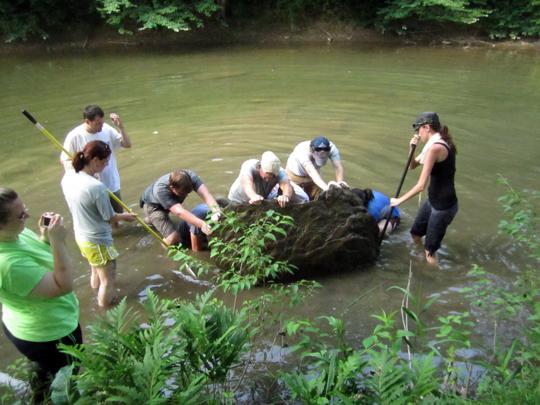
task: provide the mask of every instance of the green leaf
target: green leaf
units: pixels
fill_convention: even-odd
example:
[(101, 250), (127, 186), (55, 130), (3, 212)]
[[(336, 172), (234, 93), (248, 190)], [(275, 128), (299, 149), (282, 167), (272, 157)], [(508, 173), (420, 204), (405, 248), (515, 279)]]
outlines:
[(71, 385), (71, 381), (73, 370), (73, 365), (69, 365), (63, 367), (57, 372), (53, 381), (50, 386), (51, 394), (51, 400), (53, 404), (58, 405), (66, 405), (72, 403)]

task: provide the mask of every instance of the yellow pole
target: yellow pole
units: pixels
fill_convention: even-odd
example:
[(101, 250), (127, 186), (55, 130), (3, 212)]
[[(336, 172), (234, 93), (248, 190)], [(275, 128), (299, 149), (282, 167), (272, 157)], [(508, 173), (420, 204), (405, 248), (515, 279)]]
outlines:
[[(32, 122), (37, 129), (51, 141), (54, 145), (65, 153), (72, 159), (71, 153), (66, 150), (60, 142), (45, 128), (27, 111), (23, 109), (22, 113), (28, 120)], [(170, 246), (166, 244), (162, 237), (145, 223), (137, 214), (136, 219), (144, 228), (147, 231), (162, 244), (168, 249)], [(133, 211), (125, 204), (111, 191), (107, 189), (108, 195), (128, 212), (133, 214)]]

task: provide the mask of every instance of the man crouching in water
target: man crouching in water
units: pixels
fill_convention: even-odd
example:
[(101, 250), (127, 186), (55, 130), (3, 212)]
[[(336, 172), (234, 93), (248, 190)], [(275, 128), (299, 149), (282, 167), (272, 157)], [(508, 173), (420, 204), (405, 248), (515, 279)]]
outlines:
[[(217, 221), (220, 216), (221, 212), (215, 199), (204, 184), (200, 177), (193, 170), (179, 169), (160, 177), (143, 192), (140, 201), (140, 205), (144, 212), (146, 222), (154, 226), (161, 234), (165, 243), (170, 246), (180, 243), (185, 247), (189, 247), (194, 251), (200, 251), (205, 239), (204, 235), (210, 235), (212, 231), (211, 226), (204, 221), (210, 209), (213, 213), (212, 220)], [(191, 212), (181, 205), (192, 190), (196, 192), (204, 203), (196, 206)], [(169, 212), (181, 219), (179, 224), (175, 225), (169, 216)]]

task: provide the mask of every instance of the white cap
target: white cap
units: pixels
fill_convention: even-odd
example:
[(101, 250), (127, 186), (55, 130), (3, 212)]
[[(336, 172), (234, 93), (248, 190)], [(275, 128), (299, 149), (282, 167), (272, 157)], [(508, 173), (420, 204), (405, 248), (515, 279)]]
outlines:
[(265, 151), (262, 155), (260, 163), (262, 170), (267, 173), (272, 173), (277, 176), (280, 170), (280, 160), (274, 153), (270, 151)]

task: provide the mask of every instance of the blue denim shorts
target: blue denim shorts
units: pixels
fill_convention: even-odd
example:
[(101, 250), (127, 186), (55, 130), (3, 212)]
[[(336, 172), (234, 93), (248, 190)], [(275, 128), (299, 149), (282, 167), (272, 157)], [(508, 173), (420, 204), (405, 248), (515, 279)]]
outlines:
[(453, 220), (458, 210), (458, 204), (444, 210), (438, 210), (432, 207), (428, 199), (420, 208), (410, 231), (412, 235), (421, 237), (425, 236), (424, 246), (426, 251), (428, 251), (430, 255), (433, 255), (440, 247), (448, 226)]

